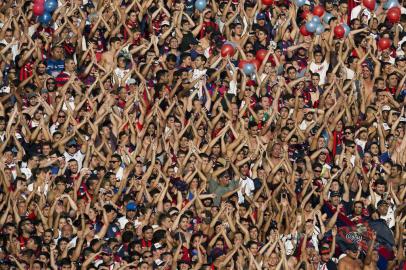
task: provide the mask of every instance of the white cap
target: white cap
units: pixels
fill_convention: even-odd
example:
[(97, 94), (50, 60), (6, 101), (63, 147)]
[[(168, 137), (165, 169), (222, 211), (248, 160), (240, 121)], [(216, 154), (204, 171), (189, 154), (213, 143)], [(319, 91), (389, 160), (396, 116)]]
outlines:
[(382, 111), (390, 111), (391, 109), (392, 108), (388, 105), (384, 105), (383, 107), (382, 105)]

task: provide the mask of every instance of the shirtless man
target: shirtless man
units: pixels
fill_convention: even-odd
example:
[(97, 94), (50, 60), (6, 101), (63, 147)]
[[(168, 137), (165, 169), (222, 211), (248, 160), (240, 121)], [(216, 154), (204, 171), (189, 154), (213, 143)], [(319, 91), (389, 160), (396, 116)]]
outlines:
[(371, 240), (369, 245), (367, 254), (365, 259), (364, 264), (363, 270), (374, 270), (378, 269), (377, 264), (379, 257), (378, 251), (374, 250), (374, 247), (376, 239), (376, 233), (375, 231), (372, 235)]
[(114, 68), (114, 66), (116, 55), (121, 46), (121, 41), (120, 39), (116, 37), (112, 37), (109, 42), (110, 46), (108, 51), (103, 53), (102, 55), (101, 62), (101, 66), (107, 70), (105, 71), (109, 71)]
[(363, 267), (362, 260), (358, 259), (359, 253), (358, 246), (354, 243), (353, 243), (346, 252), (346, 256), (339, 260), (338, 266), (338, 270), (361, 270)]

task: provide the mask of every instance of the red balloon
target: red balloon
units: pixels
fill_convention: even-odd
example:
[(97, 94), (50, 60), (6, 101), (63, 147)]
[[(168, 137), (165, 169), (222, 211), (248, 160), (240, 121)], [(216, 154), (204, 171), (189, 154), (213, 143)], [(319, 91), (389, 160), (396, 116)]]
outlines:
[(387, 38), (381, 38), (378, 42), (378, 46), (380, 50), (384, 50), (390, 48), (391, 46), (391, 40)]
[(256, 59), (261, 62), (264, 60), (267, 54), (267, 50), (263, 49), (261, 49), (257, 51), (256, 55)]
[(262, 0), (262, 4), (265, 5), (273, 5), (273, 2), (275, 1), (271, 0)]
[(401, 11), (399, 7), (393, 7), (389, 9), (388, 8), (387, 14), (387, 18), (390, 23), (398, 23), (400, 20), (401, 15)]
[(313, 10), (313, 14), (320, 17), (320, 18), (322, 17), (324, 13), (324, 9), (323, 6), (318, 5), (320, 6), (315, 6)]
[(335, 37), (339, 38), (343, 38), (345, 34), (345, 30), (343, 26), (341, 25), (339, 25), (334, 28), (334, 33)]
[(256, 70), (260, 70), (259, 69), (261, 65), (260, 61), (256, 60), (258, 59), (254, 59), (248, 62), (252, 64), (256, 67)]
[(305, 25), (302, 25), (300, 28), (300, 33), (304, 36), (308, 36), (312, 34), (307, 30)]
[(232, 56), (234, 55), (234, 49), (232, 45), (228, 44), (224, 44), (221, 49), (221, 55), (222, 57), (226, 57), (227, 55)]
[(371, 11), (374, 11), (375, 9), (376, 1), (374, 0), (363, 0), (363, 5)]
[(238, 66), (240, 69), (243, 69), (244, 65), (249, 62), (245, 60), (240, 60)]
[(44, 5), (42, 4), (43, 5), (39, 4), (35, 4), (33, 7), (33, 12), (35, 16), (41, 16), (44, 12)]
[(38, 5), (39, 4), (44, 5), (45, 1), (46, 0), (35, 0), (34, 3), (34, 5)]

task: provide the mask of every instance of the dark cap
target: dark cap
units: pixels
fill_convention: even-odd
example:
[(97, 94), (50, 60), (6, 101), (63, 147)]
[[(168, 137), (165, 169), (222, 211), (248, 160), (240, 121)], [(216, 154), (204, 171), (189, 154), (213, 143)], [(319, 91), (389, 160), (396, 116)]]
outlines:
[(259, 13), (258, 15), (257, 13), (256, 19), (259, 20), (265, 20), (266, 18), (265, 14), (263, 13)]
[(347, 250), (355, 253), (358, 251), (358, 245), (356, 243), (352, 243), (348, 245), (347, 246)]
[(67, 143), (67, 146), (76, 146), (77, 144), (76, 140), (72, 139)]
[(341, 196), (340, 192), (334, 191), (332, 193), (331, 191), (330, 197), (335, 197), (336, 196), (341, 197)]
[(160, 250), (165, 248), (165, 245), (160, 244), (162, 243), (156, 242), (158, 243), (154, 243), (151, 248), (152, 251)]
[(108, 246), (106, 246), (102, 248), (102, 254), (111, 255), (113, 254), (111, 253), (113, 253), (111, 248)]
[(104, 210), (105, 209), (107, 213), (112, 212), (112, 211), (117, 212), (116, 210), (112, 205), (108, 204), (104, 206)]
[(383, 199), (381, 199), (377, 204), (378, 207), (382, 205), (389, 205), (388, 201), (387, 201)]
[(406, 56), (402, 55), (404, 56), (400, 56), (396, 57), (395, 61), (397, 62), (400, 61), (405, 61), (406, 60)]

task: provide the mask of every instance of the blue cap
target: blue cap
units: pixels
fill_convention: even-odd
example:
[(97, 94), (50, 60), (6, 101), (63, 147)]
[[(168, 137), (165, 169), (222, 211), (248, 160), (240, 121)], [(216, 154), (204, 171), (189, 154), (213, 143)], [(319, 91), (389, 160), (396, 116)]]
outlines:
[(258, 15), (257, 13), (256, 19), (259, 20), (265, 20), (266, 18), (265, 14), (263, 13), (259, 13)]
[(77, 145), (76, 140), (72, 139), (67, 143), (67, 146), (76, 145)]
[(129, 211), (136, 211), (137, 209), (137, 205), (133, 202), (129, 202), (126, 207), (126, 210)]

